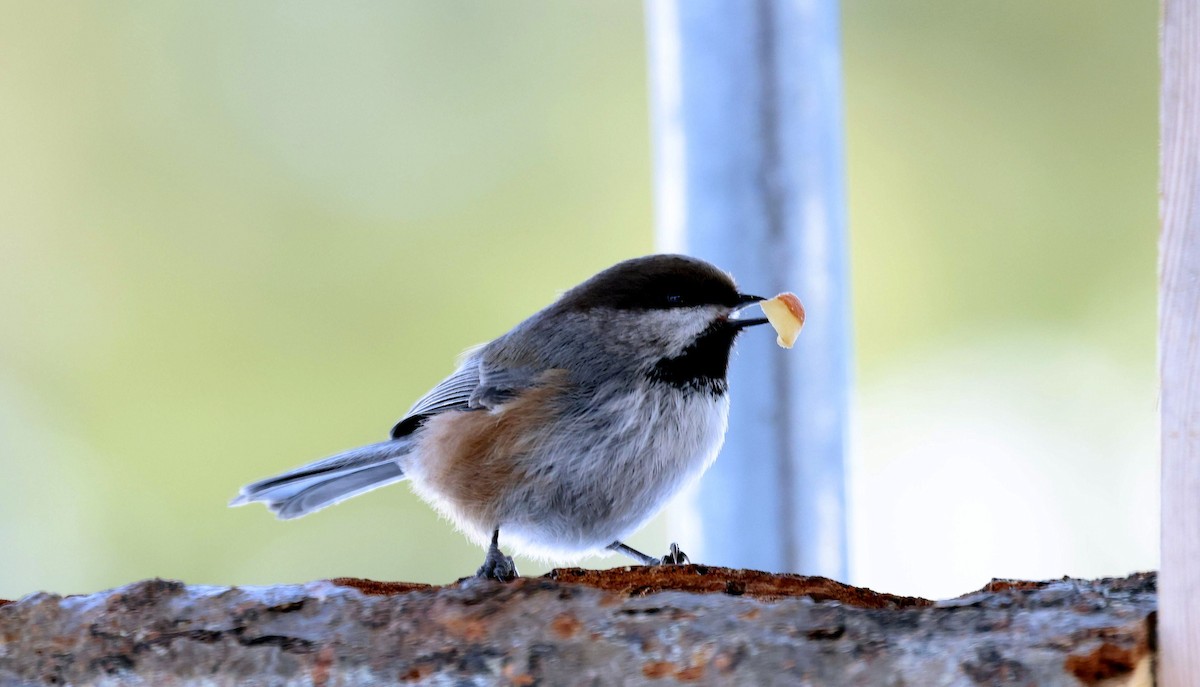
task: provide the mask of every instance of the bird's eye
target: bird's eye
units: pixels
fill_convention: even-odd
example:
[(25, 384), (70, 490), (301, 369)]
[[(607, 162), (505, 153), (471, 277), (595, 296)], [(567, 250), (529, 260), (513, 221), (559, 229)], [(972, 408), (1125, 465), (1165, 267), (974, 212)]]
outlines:
[(684, 305), (684, 299), (682, 295), (677, 293), (669, 293), (665, 296), (665, 300), (668, 306), (676, 307)]

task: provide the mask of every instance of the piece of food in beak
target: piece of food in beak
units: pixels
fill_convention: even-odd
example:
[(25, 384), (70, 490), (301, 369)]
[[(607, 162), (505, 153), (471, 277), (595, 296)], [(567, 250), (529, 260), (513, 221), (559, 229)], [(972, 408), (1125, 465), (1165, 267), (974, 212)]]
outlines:
[(780, 347), (791, 349), (803, 326), (805, 318), (805, 311), (799, 299), (794, 293), (785, 292), (758, 303), (777, 334), (777, 342)]

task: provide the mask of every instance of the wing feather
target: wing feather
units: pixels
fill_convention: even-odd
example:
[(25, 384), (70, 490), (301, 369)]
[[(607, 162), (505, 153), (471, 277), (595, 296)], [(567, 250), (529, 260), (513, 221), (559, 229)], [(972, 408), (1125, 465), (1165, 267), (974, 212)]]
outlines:
[(458, 369), (415, 402), (403, 418), (396, 423), (391, 432), (391, 437), (395, 439), (410, 434), (429, 416), (449, 410), (463, 410), (470, 409), (470, 398), (479, 385), (479, 375), (478, 358), (470, 357), (463, 361)]
[(483, 355), (485, 348), (472, 352), (464, 359), (457, 370), (419, 399), (399, 422), (393, 427), (391, 435), (393, 439), (408, 435), (423, 423), (429, 416), (452, 410), (485, 410), (494, 408), (511, 398), (515, 394), (536, 384), (537, 374), (526, 368), (500, 366), (486, 363)]

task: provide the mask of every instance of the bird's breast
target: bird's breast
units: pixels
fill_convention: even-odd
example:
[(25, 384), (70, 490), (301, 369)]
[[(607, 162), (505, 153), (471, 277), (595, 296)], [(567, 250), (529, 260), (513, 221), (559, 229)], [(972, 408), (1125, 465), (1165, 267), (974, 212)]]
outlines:
[(433, 417), (422, 430), (422, 450), (407, 470), (416, 491), (446, 514), (476, 541), (484, 541), (497, 526), (521, 552), (557, 559), (599, 549), (631, 533), (661, 509), (676, 492), (703, 473), (717, 455), (726, 430), (728, 395), (684, 390), (669, 385), (609, 381), (598, 390), (550, 384), (490, 411), (453, 411)]
[(688, 392), (667, 386), (651, 384), (601, 395), (589, 408), (563, 416), (552, 439), (521, 461), (522, 487), (504, 509), (510, 533), (519, 535), (526, 550), (553, 557), (563, 552), (595, 550), (629, 535), (657, 513), (676, 492), (700, 476), (714, 460), (723, 441), (727, 421), (728, 395)]

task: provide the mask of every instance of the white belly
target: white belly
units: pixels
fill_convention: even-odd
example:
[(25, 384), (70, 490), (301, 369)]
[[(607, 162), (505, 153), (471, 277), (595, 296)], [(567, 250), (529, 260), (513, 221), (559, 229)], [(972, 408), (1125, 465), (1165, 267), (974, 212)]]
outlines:
[(610, 400), (594, 418), (561, 421), (544, 449), (524, 458), (522, 466), (528, 477), (522, 489), (516, 490), (502, 507), (501, 541), (522, 554), (558, 561), (575, 559), (600, 550), (630, 535), (665, 506), (670, 497), (705, 472), (720, 450), (727, 424), (728, 395), (716, 397), (706, 393), (690, 393), (686, 402), (676, 389), (651, 387), (652, 392), (640, 399), (626, 393)]

